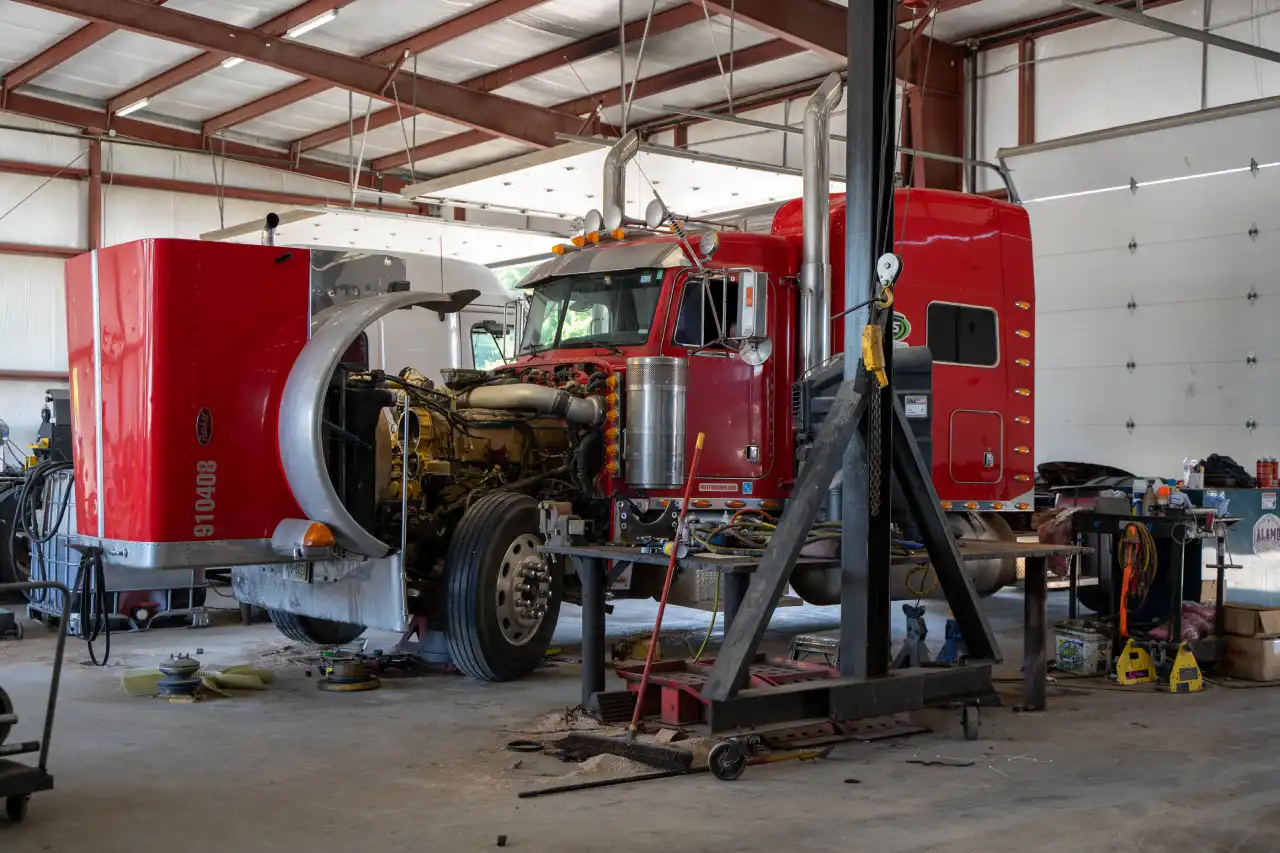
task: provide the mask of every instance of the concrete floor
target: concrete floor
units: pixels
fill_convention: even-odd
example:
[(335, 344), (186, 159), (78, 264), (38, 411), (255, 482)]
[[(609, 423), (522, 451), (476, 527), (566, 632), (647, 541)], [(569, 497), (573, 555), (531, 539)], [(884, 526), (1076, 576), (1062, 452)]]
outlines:
[[(72, 639), (51, 757), (58, 789), (32, 799), (29, 820), (14, 827), (0, 820), (0, 848), (9, 853), (92, 850), (98, 853), (162, 848), (199, 851), (478, 851), (493, 848), (500, 833), (515, 851), (770, 851), (829, 850), (924, 851), (1263, 851), (1280, 847), (1280, 692), (1218, 689), (1191, 696), (1054, 686), (1047, 713), (1021, 716), (1006, 708), (985, 713), (981, 741), (963, 741), (955, 711), (930, 713), (935, 732), (895, 742), (841, 745), (828, 762), (750, 768), (739, 783), (722, 784), (704, 775), (521, 801), (515, 794), (572, 769), (548, 757), (520, 760), (502, 746), (541, 717), (577, 702), (577, 667), (553, 666), (518, 684), (490, 685), (444, 675), (390, 682), (377, 692), (341, 695), (318, 692), (269, 625), (223, 625), (202, 631), (168, 630), (114, 638), (116, 665), (103, 670), (83, 666), (84, 645)], [(265, 659), (281, 669), (272, 690), (187, 706), (124, 697), (117, 686), (121, 667), (147, 665), (200, 646), (208, 663)], [(0, 683), (13, 695), (23, 720), (13, 738), (36, 737), (53, 648), (52, 638), (37, 628), (22, 643), (0, 642)], [(1010, 660), (1019, 657), (1021, 600), (1006, 593), (986, 602)], [(782, 618), (828, 628), (833, 614), (821, 608), (796, 608)], [(917, 767), (908, 757), (974, 757), (970, 767)], [(641, 626), (652, 610), (629, 603), (610, 621)], [(575, 616), (566, 610), (561, 641), (571, 640)], [(695, 626), (704, 616), (685, 611), (674, 614)]]

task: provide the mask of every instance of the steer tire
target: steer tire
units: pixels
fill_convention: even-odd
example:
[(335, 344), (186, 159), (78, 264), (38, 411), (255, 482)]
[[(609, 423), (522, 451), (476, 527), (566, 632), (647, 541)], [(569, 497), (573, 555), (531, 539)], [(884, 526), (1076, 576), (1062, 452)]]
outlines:
[(297, 643), (318, 646), (334, 646), (352, 642), (365, 632), (365, 626), (316, 618), (274, 609), (267, 609), (268, 614), (275, 627), (287, 638)]
[[(473, 678), (486, 681), (508, 681), (521, 678), (537, 668), (550, 645), (563, 595), (563, 578), (558, 561), (543, 559), (550, 572), (545, 614), (519, 643), (509, 638), (500, 621), (498, 600), (499, 582), (517, 567), (505, 557), (519, 539), (532, 537), (541, 542), (538, 506), (531, 496), (508, 492), (493, 492), (472, 503), (456, 529), (445, 558), (444, 585), (447, 642), (451, 661), (460, 671)], [(517, 560), (538, 556), (535, 549), (519, 552)]]

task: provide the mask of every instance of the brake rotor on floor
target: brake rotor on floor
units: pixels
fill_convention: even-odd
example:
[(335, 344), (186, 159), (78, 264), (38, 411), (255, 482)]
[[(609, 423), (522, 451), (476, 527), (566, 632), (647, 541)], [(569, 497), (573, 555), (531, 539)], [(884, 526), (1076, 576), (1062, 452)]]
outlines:
[(158, 667), (162, 676), (156, 684), (159, 695), (167, 697), (175, 697), (194, 696), (202, 684), (202, 680), (197, 674), (200, 668), (200, 662), (189, 657), (181, 656), (165, 662)]
[(349, 692), (373, 690), (380, 688), (380, 680), (375, 676), (370, 674), (361, 660), (352, 658), (335, 660), (326, 676), (317, 682), (318, 689), (333, 692)]

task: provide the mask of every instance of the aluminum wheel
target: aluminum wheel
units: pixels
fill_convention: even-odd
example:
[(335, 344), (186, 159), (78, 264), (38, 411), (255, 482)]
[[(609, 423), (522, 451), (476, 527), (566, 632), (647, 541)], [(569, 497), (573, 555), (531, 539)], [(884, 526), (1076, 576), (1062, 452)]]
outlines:
[(531, 534), (522, 534), (513, 540), (504, 553), (495, 588), (495, 604), (499, 627), (505, 639), (513, 645), (520, 646), (528, 642), (537, 632), (547, 614), (551, 593), (551, 574), (539, 550), (540, 540)]

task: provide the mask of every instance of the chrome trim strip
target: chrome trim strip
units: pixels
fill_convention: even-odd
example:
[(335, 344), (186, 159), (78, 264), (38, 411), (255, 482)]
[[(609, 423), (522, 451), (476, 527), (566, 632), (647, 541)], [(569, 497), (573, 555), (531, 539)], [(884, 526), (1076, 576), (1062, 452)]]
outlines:
[(275, 549), (271, 539), (237, 540), (205, 540), (186, 542), (142, 542), (82, 536), (76, 538), (82, 544), (102, 547), (104, 564), (109, 567), (153, 570), (214, 568), (250, 564), (295, 562), (294, 558)]
[(641, 269), (693, 267), (692, 263), (678, 243), (670, 242), (653, 242), (619, 243), (613, 242), (596, 248), (582, 249), (555, 256), (532, 270), (516, 287), (528, 288), (543, 281), (564, 276), (585, 273), (612, 272)]
[(98, 259), (98, 249), (91, 252), (92, 313), (94, 326), (93, 339), (93, 354), (95, 401), (95, 458), (97, 534), (99, 538), (105, 537), (104, 467), (102, 372), (102, 335)]

